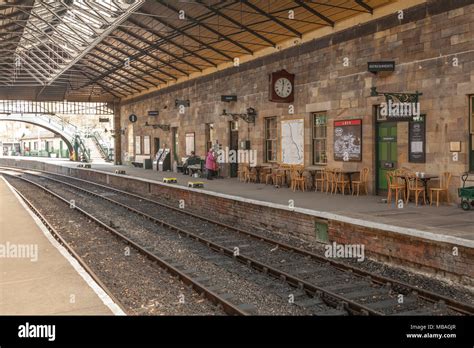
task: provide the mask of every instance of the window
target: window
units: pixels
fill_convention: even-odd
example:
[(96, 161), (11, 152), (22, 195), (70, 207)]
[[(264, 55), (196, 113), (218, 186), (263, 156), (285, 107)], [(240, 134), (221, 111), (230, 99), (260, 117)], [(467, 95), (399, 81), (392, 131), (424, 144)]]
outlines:
[(312, 137), (313, 157), (313, 164), (327, 164), (327, 154), (326, 150), (327, 146), (327, 114), (322, 112), (313, 114), (313, 133)]
[(265, 119), (265, 162), (276, 162), (277, 160), (277, 117), (270, 117)]
[(211, 148), (215, 145), (216, 139), (216, 137), (215, 132), (216, 134), (215, 128), (213, 123), (209, 123), (207, 124), (206, 125), (206, 152), (208, 152), (210, 148)]
[(144, 136), (143, 139), (143, 141), (144, 155), (150, 155), (150, 150), (151, 152), (150, 145), (150, 136)]
[(136, 136), (135, 139), (135, 155), (140, 155), (141, 153), (141, 136)]

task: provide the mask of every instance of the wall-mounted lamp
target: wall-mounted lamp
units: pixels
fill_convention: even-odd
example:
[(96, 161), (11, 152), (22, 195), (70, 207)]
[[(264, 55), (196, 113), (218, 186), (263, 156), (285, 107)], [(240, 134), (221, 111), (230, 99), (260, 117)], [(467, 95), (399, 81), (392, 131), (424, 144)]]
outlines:
[(153, 129), (155, 129), (159, 128), (163, 130), (164, 131), (169, 131), (170, 129), (170, 125), (168, 124), (154, 124), (152, 125), (147, 122), (145, 124), (146, 127), (153, 127)]
[(246, 109), (247, 113), (228, 113), (224, 108), (222, 115), (220, 116), (231, 116), (235, 122), (239, 119), (239, 118), (243, 120), (248, 123), (255, 123), (255, 119), (257, 115), (257, 113), (255, 109), (250, 107)]

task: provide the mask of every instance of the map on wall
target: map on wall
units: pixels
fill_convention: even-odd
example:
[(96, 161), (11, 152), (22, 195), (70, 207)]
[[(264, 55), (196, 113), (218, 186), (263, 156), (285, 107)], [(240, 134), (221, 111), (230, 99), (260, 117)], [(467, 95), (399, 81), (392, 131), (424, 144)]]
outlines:
[(304, 119), (297, 119), (295, 120), (289, 120), (281, 121), (281, 155), (282, 163), (289, 164), (304, 164)]

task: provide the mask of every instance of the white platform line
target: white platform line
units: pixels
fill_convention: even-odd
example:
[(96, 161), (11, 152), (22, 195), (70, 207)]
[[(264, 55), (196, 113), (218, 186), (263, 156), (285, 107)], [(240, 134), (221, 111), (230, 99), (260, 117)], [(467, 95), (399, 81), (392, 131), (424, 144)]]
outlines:
[(51, 234), (47, 227), (43, 223), (21, 198), (7, 180), (2, 176), (3, 181), (5, 182), (7, 186), (15, 196), (20, 203), (30, 215), (43, 233), (49, 241), (66, 259), (87, 284), (96, 294), (101, 300), (111, 311), (115, 315), (126, 315), (123, 311), (109, 296), (94, 280), (86, 271), (75, 258), (70, 255), (66, 248), (59, 243)]

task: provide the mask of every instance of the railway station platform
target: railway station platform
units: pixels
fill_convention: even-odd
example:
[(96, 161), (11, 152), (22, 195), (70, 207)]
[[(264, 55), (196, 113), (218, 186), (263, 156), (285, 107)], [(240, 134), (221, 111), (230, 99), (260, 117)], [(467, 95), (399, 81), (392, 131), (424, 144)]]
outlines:
[[(93, 164), (91, 169), (77, 168), (79, 163), (53, 159), (2, 158), (0, 164), (60, 173), (113, 186), (140, 194), (157, 196), (175, 205), (180, 198), (185, 201), (189, 208), (229, 223), (238, 223), (244, 228), (255, 228), (279, 233), (310, 242), (335, 242), (343, 244), (365, 244), (366, 255), (378, 260), (442, 278), (474, 286), (474, 211), (464, 211), (454, 204), (437, 207), (408, 205), (401, 209), (383, 203), (382, 196), (350, 196), (334, 195), (311, 191), (295, 192), (286, 187), (276, 188), (271, 185), (240, 182), (236, 179), (194, 179), (182, 174), (149, 170), (127, 166), (117, 166), (110, 164)], [(187, 188), (187, 182), (197, 180), (204, 182), (204, 189)], [(163, 177), (177, 177), (178, 183), (165, 185), (162, 181)], [(114, 174), (116, 170), (126, 170), (126, 175)]]
[(26, 206), (4, 180), (0, 177), (0, 315), (103, 315), (124, 314), (121, 310), (111, 299), (92, 279), (86, 272), (50, 234), (40, 221)]

